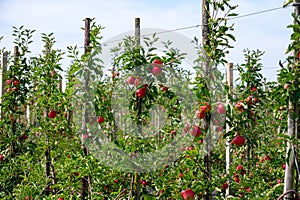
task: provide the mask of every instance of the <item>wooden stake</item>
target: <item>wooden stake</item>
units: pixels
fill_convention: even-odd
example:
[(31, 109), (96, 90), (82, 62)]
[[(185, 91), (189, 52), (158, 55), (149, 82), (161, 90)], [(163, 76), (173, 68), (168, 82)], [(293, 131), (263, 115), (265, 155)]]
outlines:
[[(1, 87), (0, 88), (1, 88), (0, 99), (0, 100), (2, 104), (2, 96), (3, 96), (5, 92), (5, 88), (6, 84), (5, 85), (4, 75), (6, 74), (7, 70), (7, 60), (8, 52), (4, 52), (2, 53), (1, 66), (2, 68), (0, 76)], [(1, 113), (1, 119), (3, 119), (2, 107), (0, 111)]]
[[(84, 53), (86, 53), (90, 52), (90, 24), (91, 20), (90, 18), (86, 18), (85, 21), (85, 25), (84, 44)], [(86, 200), (88, 195), (88, 191), (90, 179), (88, 176), (85, 176), (81, 178), (81, 200)], [(87, 128), (86, 124), (88, 123), (88, 112), (86, 108), (86, 106), (83, 111), (82, 118), (82, 126), (81, 128), (83, 132), (86, 132)], [(89, 87), (88, 89), (90, 78), (90, 74), (88, 73), (84, 83), (85, 88), (85, 92), (88, 93)], [(82, 149), (85, 156), (89, 155), (88, 154), (88, 151), (84, 144), (83, 143), (84, 139), (82, 134)]]
[[(233, 93), (233, 63), (228, 63), (227, 66), (226, 76), (226, 80), (227, 84), (230, 88), (229, 94), (232, 95)], [(231, 149), (230, 140), (228, 136), (226, 139), (226, 173), (228, 176), (231, 163)], [(230, 185), (230, 181), (228, 182), (229, 186), (226, 190), (226, 196), (231, 195)], [(226, 131), (227, 133), (230, 129), (230, 127), (227, 123), (226, 125)], [(227, 104), (229, 104), (231, 103), (229, 99), (227, 97)]]
[(137, 46), (141, 45), (140, 44), (140, 18), (135, 18), (135, 37), (137, 42)]
[[(134, 174), (134, 183), (133, 181), (134, 187), (134, 200), (140, 200), (141, 193), (140, 188), (141, 188), (140, 183), (139, 172), (136, 171)], [(137, 47), (140, 46), (140, 18), (135, 18), (135, 35), (136, 43)], [(142, 104), (141, 100), (137, 97), (136, 99), (138, 111), (137, 115), (137, 119), (140, 119), (140, 116), (142, 112)], [(137, 124), (139, 133), (141, 136), (142, 132), (142, 124), (140, 124), (139, 121)]]
[[(290, 190), (294, 190), (295, 179), (294, 174), (295, 170), (294, 165), (295, 167), (295, 158), (293, 152), (293, 143), (288, 141), (287, 146), (287, 158), (289, 158), (288, 163), (286, 163), (285, 175), (284, 182), (284, 193), (285, 193)], [(296, 128), (296, 124), (298, 127), (298, 119), (299, 113), (297, 105), (293, 105), (295, 104), (290, 100), (289, 99), (288, 110), (288, 130), (287, 135), (291, 138), (295, 137), (297, 135)], [(298, 0), (293, 0), (295, 7), (295, 8), (294, 12), (297, 19), (300, 14), (300, 4), (299, 6), (300, 1)], [(298, 57), (298, 50), (295, 50), (294, 55), (295, 58)], [(287, 198), (291, 198), (294, 196), (290, 193), (286, 195)], [(294, 82), (299, 80), (297, 76), (294, 81)], [(295, 149), (296, 153), (299, 149)]]
[[(211, 181), (211, 133), (209, 129), (210, 125), (210, 123), (211, 115), (209, 115), (204, 118), (203, 123), (203, 127), (207, 135), (205, 149), (204, 163), (205, 167), (206, 181), (209, 182)], [(209, 44), (209, 29), (208, 24), (210, 16), (209, 15), (209, 1), (207, 0), (202, 0), (202, 45), (203, 47)], [(203, 77), (207, 77), (212, 78), (210, 62), (210, 59), (205, 50), (204, 51), (204, 61), (202, 62), (203, 76)], [(206, 200), (210, 200), (212, 199), (212, 195), (209, 187), (207, 187), (205, 193), (207, 194), (202, 198)], [(207, 87), (209, 87), (208, 84)]]

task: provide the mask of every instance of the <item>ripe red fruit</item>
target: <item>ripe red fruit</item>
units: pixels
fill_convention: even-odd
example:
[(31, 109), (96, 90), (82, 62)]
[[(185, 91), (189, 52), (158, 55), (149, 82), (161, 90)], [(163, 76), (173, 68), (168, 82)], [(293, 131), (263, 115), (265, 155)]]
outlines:
[(197, 118), (202, 119), (205, 117), (205, 112), (200, 109), (201, 110), (197, 110), (196, 113)]
[(135, 83), (135, 78), (132, 76), (130, 76), (126, 81), (127, 83), (131, 85)]
[(241, 111), (242, 113), (243, 109), (243, 105), (242, 102), (238, 102), (235, 106), (235, 108)]
[(258, 89), (256, 87), (252, 87), (251, 90), (253, 92), (254, 92)]
[(221, 132), (223, 131), (223, 126), (218, 126), (217, 128), (216, 126), (216, 131)]
[(286, 168), (286, 164), (282, 164), (282, 169), (285, 170)]
[(287, 90), (289, 88), (289, 84), (284, 84), (284, 90)]
[(238, 176), (236, 176), (235, 175), (234, 180), (236, 183), (240, 183), (240, 180)]
[(162, 69), (160, 67), (156, 66), (155, 66), (151, 69), (151, 73), (155, 76), (159, 76), (162, 72)]
[(253, 99), (254, 103), (258, 103), (259, 102), (258, 98), (254, 97), (256, 98)]
[(278, 179), (277, 182), (279, 185), (281, 183), (281, 179)]
[(222, 189), (227, 189), (228, 187), (228, 183), (226, 182), (222, 185)]
[(242, 165), (238, 165), (236, 168), (237, 171), (241, 171), (244, 170), (243, 166)]
[(115, 178), (114, 183), (118, 184), (116, 183), (119, 183), (119, 181), (120, 180), (116, 179)]
[(166, 92), (168, 89), (169, 88), (164, 86), (160, 88), (162, 89), (161, 90), (164, 92)]
[(147, 94), (145, 93), (147, 93), (145, 88), (141, 88), (137, 90), (136, 89), (136, 93), (135, 91), (137, 97), (142, 98)]
[(176, 131), (174, 130), (173, 130), (170, 132), (172, 133), (170, 134), (175, 136), (176, 135)]
[(251, 192), (251, 191), (250, 187), (247, 187), (245, 188), (246, 192)]
[(224, 104), (220, 103), (217, 105), (217, 112), (220, 114), (225, 114), (226, 113)]
[(134, 85), (137, 87), (142, 84), (142, 79), (140, 78), (136, 78), (134, 81)]
[(184, 173), (180, 173), (179, 176), (181, 178), (183, 178), (184, 175), (182, 174)]
[(14, 86), (18, 86), (20, 83), (20, 81), (18, 80), (14, 80), (13, 83)]
[(52, 110), (50, 110), (49, 114), (48, 112), (48, 117), (51, 118), (55, 118), (57, 114), (56, 115), (56, 111)]
[(209, 110), (208, 106), (204, 105), (206, 106), (200, 106), (200, 108), (201, 112), (208, 113), (209, 111)]
[(9, 79), (8, 80), (7, 79), (5, 83), (7, 84), (5, 85), (10, 85), (12, 81), (13, 80)]
[(2, 161), (3, 160), (5, 156), (4, 155), (0, 155), (0, 161)]
[(195, 193), (189, 188), (188, 189), (181, 191), (181, 195), (184, 200), (190, 200), (194, 199), (194, 197)]
[(26, 195), (25, 200), (32, 200), (32, 196), (27, 196)]
[(265, 155), (263, 159), (263, 160), (268, 161), (266, 160), (271, 160), (270, 156), (266, 155)]
[(193, 126), (191, 131), (191, 135), (195, 137), (197, 137), (201, 135), (202, 133), (202, 131), (200, 127), (198, 126)]
[(141, 184), (144, 186), (146, 186), (148, 184), (145, 180), (141, 180)]
[(99, 124), (104, 123), (105, 119), (103, 116), (99, 116), (97, 120), (97, 121)]
[(232, 141), (232, 143), (236, 145), (237, 146), (241, 146), (245, 144), (245, 138), (239, 135), (235, 137)]
[(18, 88), (17, 87), (13, 87), (12, 90), (16, 92), (18, 91)]
[(191, 147), (187, 147), (186, 150), (191, 150), (189, 151), (194, 150), (194, 147), (193, 146), (189, 146)]
[(88, 138), (90, 136), (88, 134), (84, 134), (83, 137), (84, 140)]
[(56, 200), (64, 200), (64, 198), (60, 197)]
[(248, 103), (248, 105), (252, 104), (252, 96), (248, 96), (246, 99), (246, 103)]
[(221, 122), (217, 119), (215, 120), (214, 121), (214, 125), (219, 125), (220, 123)]
[(161, 67), (163, 64), (163, 62), (157, 59), (156, 59), (152, 62), (152, 66), (155, 67)]
[(24, 140), (28, 138), (29, 137), (25, 134), (23, 134), (22, 137)]

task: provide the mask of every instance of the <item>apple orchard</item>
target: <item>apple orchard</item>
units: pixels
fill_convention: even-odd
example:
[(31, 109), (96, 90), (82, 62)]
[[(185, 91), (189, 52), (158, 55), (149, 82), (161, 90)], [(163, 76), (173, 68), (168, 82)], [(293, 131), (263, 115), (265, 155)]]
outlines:
[[(148, 37), (142, 37), (138, 34), (133, 37), (125, 37), (111, 50), (112, 60), (108, 75), (101, 61), (102, 49), (101, 32), (103, 27), (97, 24), (95, 19), (85, 19), (84, 53), (76, 46), (67, 47), (66, 52), (54, 48), (55, 42), (54, 33), (42, 34), (43, 49), (39, 56), (30, 56), (30, 47), (34, 30), (27, 29), (22, 26), (12, 28), (15, 46), (14, 52), (7, 52), (5, 48), (1, 49), (2, 86), (0, 132), (0, 199), (53, 199), (57, 200), (70, 199), (164, 199), (183, 200), (202, 199), (276, 199), (285, 196), (291, 199), (298, 199), (298, 130), (300, 89), (299, 78), (300, 21), (297, 12), (299, 5), (294, 3), (295, 11), (292, 15), (290, 28), (292, 32), (285, 62), (279, 62), (281, 68), (278, 72), (276, 82), (265, 82), (261, 72), (263, 51), (244, 49), (245, 62), (233, 66), (226, 61), (226, 57), (236, 38), (231, 34), (235, 27), (227, 21), (236, 16), (235, 7), (229, 0), (212, 0), (203, 5), (206, 11), (203, 15), (202, 38), (202, 43), (196, 38), (192, 39), (197, 58), (193, 63), (193, 75), (183, 64), (186, 54), (172, 45), (172, 42), (164, 41), (164, 49), (158, 54), (157, 44), (159, 33)], [(61, 63), (65, 54), (73, 61), (65, 70)], [(226, 76), (218, 70), (218, 66), (228, 66)], [(233, 80), (232, 73), (233, 68), (239, 75)], [(287, 1), (284, 6), (292, 6), (293, 1)]]

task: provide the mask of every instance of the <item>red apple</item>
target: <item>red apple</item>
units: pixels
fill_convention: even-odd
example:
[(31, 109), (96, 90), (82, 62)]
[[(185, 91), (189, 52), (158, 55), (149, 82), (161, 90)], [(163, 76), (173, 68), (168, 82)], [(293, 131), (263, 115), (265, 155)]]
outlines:
[(5, 156), (4, 155), (0, 155), (0, 161), (2, 161), (3, 160)]
[(193, 126), (191, 131), (191, 135), (195, 137), (199, 137), (198, 136), (202, 135), (202, 131), (200, 127), (198, 126)]
[(254, 92), (258, 89), (256, 87), (252, 87), (251, 90), (253, 92)]
[(137, 97), (142, 98), (146, 95), (147, 92), (145, 88), (141, 88), (137, 90), (136, 89), (136, 93), (135, 91)]
[(88, 134), (84, 134), (83, 137), (84, 140), (88, 138), (90, 136)]
[(228, 183), (226, 182), (222, 185), (222, 189), (227, 189), (228, 187)]
[(250, 187), (247, 187), (245, 188), (246, 192), (251, 192), (251, 191)]
[(182, 174), (184, 173), (180, 173), (179, 176), (181, 178), (183, 178), (184, 175)]
[(202, 106), (200, 106), (200, 108), (201, 112), (208, 113), (210, 110), (210, 108), (206, 105)]
[(176, 135), (176, 131), (174, 130), (173, 130), (170, 132), (172, 133), (170, 134), (175, 136)]
[(219, 125), (220, 123), (221, 122), (217, 119), (214, 120), (214, 125)]
[(245, 138), (239, 135), (237, 135), (232, 141), (232, 143), (236, 145), (237, 146), (241, 146), (245, 144)]
[(279, 185), (281, 183), (281, 179), (278, 179), (277, 182)]
[(226, 113), (224, 104), (220, 103), (217, 105), (217, 112), (220, 114), (225, 114)]
[(238, 165), (236, 168), (237, 171), (241, 171), (244, 170), (243, 166), (242, 165)]
[(271, 160), (270, 156), (266, 155), (265, 155), (263, 159), (263, 160), (268, 161), (266, 160)]
[(131, 85), (135, 83), (135, 78), (132, 76), (130, 76), (126, 81), (127, 83)]
[(119, 183), (119, 181), (120, 180), (116, 179), (115, 178), (114, 183), (118, 184), (116, 183)]
[(26, 195), (25, 200), (32, 200), (32, 196), (27, 196)]
[(140, 78), (136, 78), (134, 81), (134, 85), (137, 87), (142, 84), (142, 79)]
[(155, 66), (151, 69), (151, 73), (155, 76), (159, 76), (162, 72), (162, 69), (159, 67)]
[(152, 66), (155, 67), (162, 67), (163, 63), (161, 60), (157, 59), (156, 59), (152, 62)]
[(184, 200), (193, 200), (194, 198), (195, 193), (189, 188), (188, 189), (181, 191), (181, 195)]
[(64, 200), (64, 198), (60, 197), (56, 200)]
[(161, 89), (164, 93), (165, 92), (168, 90), (168, 87), (162, 86)]
[(256, 98), (253, 99), (254, 103), (258, 103), (259, 102), (258, 98), (254, 97)]
[(97, 120), (98, 123), (100, 124), (104, 123), (105, 119), (103, 116), (99, 116)]
[(240, 180), (238, 176), (236, 177), (234, 177), (234, 181), (237, 183), (240, 183)]
[(221, 132), (223, 131), (223, 126), (218, 126), (217, 128), (216, 126), (216, 131)]
[(190, 146), (185, 149), (190, 151), (195, 149), (194, 148), (193, 146), (192, 146)]
[(200, 109), (201, 110), (197, 110), (196, 113), (197, 118), (202, 119), (205, 117), (205, 112)]
[(286, 168), (286, 164), (282, 164), (282, 169), (285, 170)]
[(284, 84), (284, 90), (287, 90), (289, 88), (289, 84)]
[(141, 180), (141, 184), (144, 186), (146, 186), (148, 184), (145, 180)]
[(20, 83), (20, 81), (18, 80), (14, 80), (13, 83), (14, 86), (18, 86)]
[(18, 88), (17, 87), (13, 87), (12, 90), (16, 92), (18, 91)]
[(25, 141), (28, 137), (26, 134), (23, 134), (22, 137)]
[(5, 85), (10, 85), (12, 81), (13, 80), (9, 79), (8, 80), (7, 79), (5, 83), (7, 84)]
[(248, 96), (246, 99), (246, 103), (249, 105), (252, 104), (252, 96)]
[(48, 117), (51, 118), (55, 118), (57, 114), (56, 115), (56, 111), (52, 110), (50, 110), (49, 114), (48, 112)]

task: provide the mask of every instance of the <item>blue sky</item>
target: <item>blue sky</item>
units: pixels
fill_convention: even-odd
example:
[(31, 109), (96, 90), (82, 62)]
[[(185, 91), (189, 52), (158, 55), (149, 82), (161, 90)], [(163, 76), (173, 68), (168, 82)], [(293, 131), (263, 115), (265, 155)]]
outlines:
[[(0, 47), (5, 47), (9, 50), (13, 49), (12, 27), (24, 25), (28, 28), (37, 30), (34, 36), (34, 43), (31, 47), (33, 54), (39, 53), (42, 47), (41, 40), (41, 33), (47, 33), (54, 32), (57, 42), (56, 47), (60, 49), (66, 49), (67, 46), (74, 45), (83, 46), (83, 33), (81, 29), (85, 17), (95, 18), (98, 23), (105, 27), (103, 31), (104, 41), (123, 32), (133, 30), (135, 17), (141, 17), (141, 28), (173, 29), (201, 24), (201, 0), (138, 0), (68, 0), (54, 0), (50, 1), (32, 0), (0, 0), (0, 6), (1, 10), (0, 15), (0, 35), (4, 36), (4, 40), (0, 43)], [(269, 80), (276, 80), (276, 70), (279, 70), (278, 61), (285, 58), (285, 51), (289, 42), (290, 31), (285, 27), (292, 22), (291, 13), (294, 10), (291, 7), (270, 12), (229, 21), (235, 24), (235, 30), (233, 33), (236, 37), (237, 41), (231, 44), (236, 48), (231, 50), (227, 58), (231, 62), (235, 64), (242, 63), (244, 59), (242, 50), (246, 48), (253, 49), (259, 49), (266, 52), (263, 58), (262, 62), (264, 66), (263, 73)], [(239, 6), (236, 12), (241, 15), (282, 6), (284, 0), (233, 0), (231, 4), (238, 4)], [(193, 38), (194, 36), (201, 37), (201, 31), (200, 27), (177, 32), (189, 38)]]

